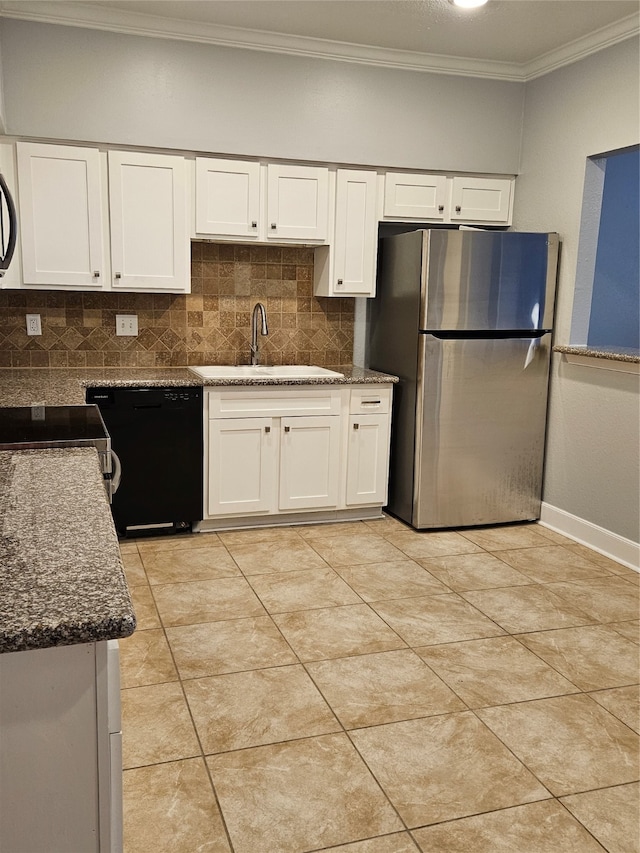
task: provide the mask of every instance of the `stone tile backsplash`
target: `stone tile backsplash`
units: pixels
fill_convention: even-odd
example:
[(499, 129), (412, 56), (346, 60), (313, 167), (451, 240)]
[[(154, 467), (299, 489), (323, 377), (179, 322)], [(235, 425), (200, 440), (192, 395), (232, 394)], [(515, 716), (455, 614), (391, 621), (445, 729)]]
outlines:
[[(209, 364), (240, 364), (249, 362), (251, 312), (256, 301), (263, 301), (267, 311), (269, 336), (259, 338), (261, 362), (271, 364), (310, 363), (320, 365), (351, 365), (353, 352), (354, 304), (352, 299), (313, 297), (313, 249), (302, 247), (250, 246), (193, 242), (192, 247), (192, 293), (188, 295), (81, 292), (33, 290), (0, 290), (0, 367), (131, 367), (179, 366)], [(136, 338), (115, 336), (115, 315), (130, 312), (138, 315), (139, 333)], [(28, 337), (25, 326), (25, 313), (40, 313), (43, 335)]]

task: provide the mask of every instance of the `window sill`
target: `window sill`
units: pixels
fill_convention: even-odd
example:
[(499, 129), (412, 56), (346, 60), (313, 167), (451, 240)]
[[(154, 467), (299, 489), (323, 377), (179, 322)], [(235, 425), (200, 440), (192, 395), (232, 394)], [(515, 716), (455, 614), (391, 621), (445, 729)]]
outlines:
[(618, 350), (610, 349), (591, 349), (586, 346), (569, 345), (571, 346), (559, 345), (553, 347), (554, 352), (562, 353), (567, 362), (584, 366), (640, 375), (640, 353), (636, 350), (622, 348)]

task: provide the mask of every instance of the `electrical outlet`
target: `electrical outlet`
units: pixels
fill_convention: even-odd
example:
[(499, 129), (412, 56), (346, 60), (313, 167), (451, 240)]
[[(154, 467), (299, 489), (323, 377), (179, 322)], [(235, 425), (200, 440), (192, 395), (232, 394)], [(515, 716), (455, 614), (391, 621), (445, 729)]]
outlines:
[(26, 314), (26, 327), (27, 335), (32, 336), (42, 335), (41, 320), (40, 314)]
[(116, 315), (116, 336), (138, 336), (138, 319), (137, 315)]

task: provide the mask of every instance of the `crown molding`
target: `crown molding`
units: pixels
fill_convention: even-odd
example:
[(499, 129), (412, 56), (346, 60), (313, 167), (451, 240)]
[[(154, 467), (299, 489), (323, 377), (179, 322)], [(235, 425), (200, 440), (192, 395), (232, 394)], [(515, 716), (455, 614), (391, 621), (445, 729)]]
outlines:
[(228, 47), (363, 64), (402, 70), (486, 78), (515, 82), (527, 82), (640, 33), (640, 14), (635, 14), (526, 63), (495, 61), (445, 55), (430, 54), (291, 35), (163, 17), (79, 2), (70, 3), (46, 2), (30, 3), (5, 1), (0, 3), (0, 17), (108, 31), (125, 34), (194, 42)]
[(565, 66), (585, 58), (592, 54), (626, 40), (640, 35), (640, 13), (636, 13), (578, 39), (571, 42), (558, 49), (542, 55), (526, 64), (524, 81), (532, 80)]

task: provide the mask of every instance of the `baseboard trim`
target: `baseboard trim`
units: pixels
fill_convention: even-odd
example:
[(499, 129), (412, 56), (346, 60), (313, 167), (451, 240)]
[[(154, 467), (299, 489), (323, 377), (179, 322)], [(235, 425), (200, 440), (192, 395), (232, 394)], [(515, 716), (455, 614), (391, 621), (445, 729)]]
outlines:
[(591, 548), (596, 551), (640, 573), (640, 544), (596, 525), (588, 521), (544, 502), (541, 507), (540, 524)]

